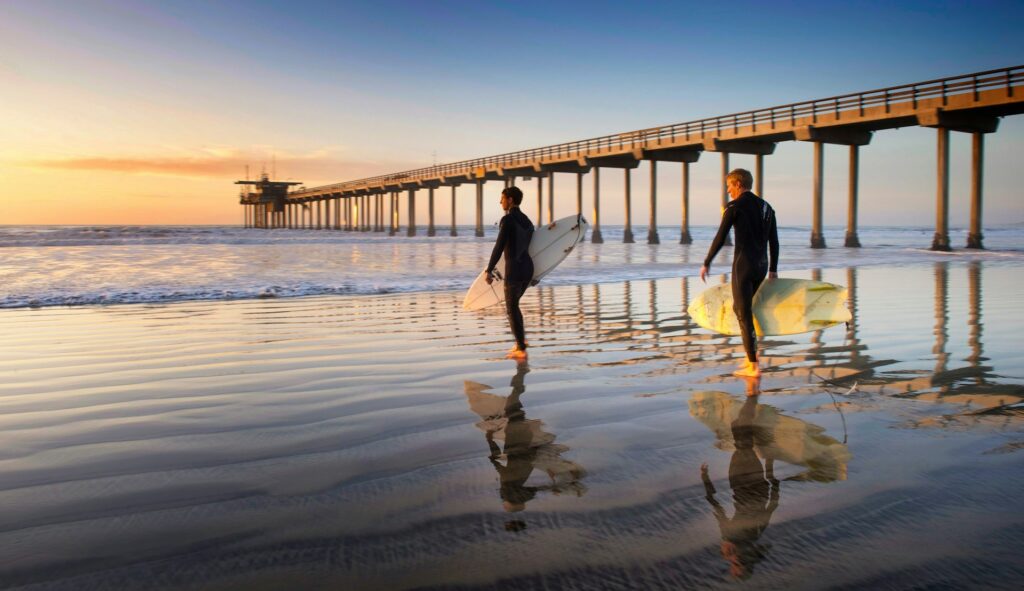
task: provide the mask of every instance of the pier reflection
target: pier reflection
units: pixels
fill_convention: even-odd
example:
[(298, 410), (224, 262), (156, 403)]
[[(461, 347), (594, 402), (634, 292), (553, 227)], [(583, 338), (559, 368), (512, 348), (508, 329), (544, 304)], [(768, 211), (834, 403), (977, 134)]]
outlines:
[[(704, 391), (694, 393), (689, 404), (691, 415), (710, 429), (716, 436), (716, 448), (732, 452), (728, 472), (728, 480), (732, 493), (734, 511), (731, 518), (716, 497), (717, 492), (706, 463), (701, 465), (701, 477), (708, 500), (721, 532), (720, 551), (734, 577), (745, 580), (752, 575), (756, 565), (766, 558), (769, 546), (759, 542), (780, 502), (781, 485), (775, 474), (776, 460), (803, 469), (800, 473), (787, 477), (786, 481), (832, 482), (846, 479), (848, 462), (851, 456), (846, 445), (827, 435), (822, 427), (782, 414), (771, 406), (759, 403), (756, 390), (743, 401), (724, 392)], [(757, 388), (752, 381), (747, 386)]]
[[(528, 503), (540, 493), (583, 495), (587, 490), (582, 481), (586, 474), (583, 467), (561, 456), (570, 448), (555, 443), (556, 435), (544, 430), (543, 420), (527, 419), (521, 398), (526, 391), (525, 376), (530, 371), (527, 363), (521, 363), (511, 381), (511, 391), (506, 397), (493, 393), (491, 386), (471, 381), (464, 381), (464, 388), (469, 408), (482, 419), (474, 425), (483, 432), (488, 448), (488, 460), (499, 475), (499, 494), (504, 510), (511, 513), (523, 511)], [(522, 529), (526, 523), (511, 520), (505, 526), (510, 529)], [(537, 470), (547, 476), (540, 479), (532, 478)]]
[[(916, 286), (907, 285), (908, 278), (900, 277), (902, 292), (889, 284), (902, 272), (897, 270), (846, 268), (840, 277), (828, 277), (820, 270), (811, 270), (810, 277), (846, 284), (852, 318), (843, 331), (839, 328), (802, 335), (765, 337), (761, 342), (761, 356), (772, 393), (800, 394), (820, 392), (824, 386), (835, 393), (878, 394), (965, 406), (965, 410), (946, 417), (943, 422), (976, 422), (984, 417), (1018, 417), (1021, 413), (1014, 406), (1024, 401), (1024, 387), (998, 374), (984, 353), (983, 283), (984, 264), (976, 261), (965, 264), (938, 262), (931, 269), (931, 303), (921, 302)], [(644, 366), (643, 375), (653, 377), (702, 371), (704, 383), (732, 383), (731, 368), (744, 354), (740, 338), (713, 334), (697, 326), (685, 312), (691, 299), (705, 287), (691, 278), (681, 278), (676, 289), (670, 280), (627, 281), (574, 288), (572, 303), (545, 305), (546, 314), (571, 314), (574, 327), (591, 335), (590, 341), (601, 344), (602, 351), (617, 353), (592, 362), (597, 366)], [(912, 335), (932, 333), (930, 348), (925, 340), (919, 354), (909, 353), (891, 341), (922, 342)], [(868, 285), (872, 299), (862, 301), (861, 274), (871, 273)], [(923, 323), (922, 310), (933, 309), (931, 324)], [(864, 314), (870, 322), (868, 337), (863, 336)], [(581, 350), (578, 343), (563, 351), (576, 354)], [(672, 363), (647, 364), (654, 359), (664, 359)]]

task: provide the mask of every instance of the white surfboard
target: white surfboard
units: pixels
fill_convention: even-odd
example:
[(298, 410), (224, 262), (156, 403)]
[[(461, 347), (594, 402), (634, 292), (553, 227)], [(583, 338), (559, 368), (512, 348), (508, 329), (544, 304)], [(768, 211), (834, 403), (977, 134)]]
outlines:
[[(534, 232), (528, 250), (534, 264), (534, 272), (533, 281), (539, 281), (563, 261), (579, 242), (583, 240), (589, 225), (582, 215), (573, 215), (558, 220), (548, 225), (537, 228)], [(486, 281), (486, 272), (481, 272), (469, 289), (462, 304), (465, 310), (478, 310), (504, 302), (503, 255), (495, 266), (494, 279), (490, 285)]]

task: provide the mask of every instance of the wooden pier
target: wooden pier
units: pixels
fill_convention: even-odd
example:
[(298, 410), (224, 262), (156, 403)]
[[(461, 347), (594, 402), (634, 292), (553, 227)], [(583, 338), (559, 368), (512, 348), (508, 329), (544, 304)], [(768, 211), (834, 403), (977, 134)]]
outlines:
[[(401, 195), (406, 195), (406, 234), (417, 235), (416, 198), (419, 191), (428, 191), (428, 236), (436, 235), (434, 215), (435, 190), (451, 187), (451, 236), (455, 236), (456, 186), (466, 184), (475, 186), (475, 235), (483, 236), (483, 185), (490, 180), (510, 185), (517, 180), (537, 179), (538, 220), (540, 224), (554, 220), (554, 174), (577, 174), (576, 210), (582, 214), (584, 174), (593, 174), (592, 242), (602, 242), (599, 186), (600, 168), (623, 169), (625, 186), (625, 242), (633, 242), (631, 210), (630, 172), (643, 160), (651, 161), (650, 212), (647, 242), (658, 244), (656, 162), (676, 162), (682, 166), (682, 243), (689, 243), (689, 168), (705, 152), (720, 153), (722, 176), (722, 206), (729, 201), (724, 189), (730, 154), (755, 154), (755, 193), (763, 194), (763, 158), (772, 154), (778, 141), (802, 141), (814, 143), (811, 247), (826, 248), (823, 227), (824, 144), (848, 145), (850, 169), (845, 247), (859, 247), (857, 219), (859, 149), (870, 144), (875, 132), (907, 126), (919, 126), (937, 129), (936, 229), (931, 248), (949, 251), (949, 143), (950, 131), (973, 134), (970, 228), (966, 248), (984, 248), (981, 219), (984, 135), (996, 131), (1001, 117), (1024, 113), (1024, 65), (844, 95), (634, 131), (293, 191), (278, 199), (242, 198), (248, 227), (348, 230), (399, 233)], [(548, 179), (547, 204), (544, 208), (543, 179)], [(384, 214), (385, 195), (389, 205), (387, 220)]]

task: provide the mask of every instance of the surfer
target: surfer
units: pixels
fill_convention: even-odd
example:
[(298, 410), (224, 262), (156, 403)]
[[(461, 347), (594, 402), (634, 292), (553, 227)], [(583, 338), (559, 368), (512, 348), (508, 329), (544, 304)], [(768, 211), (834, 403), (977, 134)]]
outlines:
[(511, 186), (504, 189), (501, 195), (500, 204), (506, 214), (500, 221), (498, 235), (486, 271), (486, 282), (492, 284), (494, 271), (499, 259), (504, 254), (505, 266), (504, 285), (506, 309), (512, 331), (516, 344), (509, 352), (508, 357), (520, 360), (527, 358), (523, 317), (519, 307), (519, 300), (533, 279), (534, 265), (528, 251), (534, 230), (534, 226), (526, 215), (522, 213), (519, 207), (523, 198), (523, 192), (517, 187)]
[(723, 245), (731, 228), (735, 228), (735, 242), (732, 279), (732, 289), (734, 306), (746, 355), (746, 361), (734, 374), (743, 377), (760, 377), (757, 355), (757, 347), (752, 310), (752, 300), (766, 275), (771, 279), (776, 278), (779, 255), (779, 248), (775, 212), (769, 204), (751, 191), (753, 180), (751, 173), (744, 169), (735, 169), (726, 176), (726, 187), (731, 199), (723, 211), (722, 220), (700, 272), (700, 279), (705, 282), (712, 261)]

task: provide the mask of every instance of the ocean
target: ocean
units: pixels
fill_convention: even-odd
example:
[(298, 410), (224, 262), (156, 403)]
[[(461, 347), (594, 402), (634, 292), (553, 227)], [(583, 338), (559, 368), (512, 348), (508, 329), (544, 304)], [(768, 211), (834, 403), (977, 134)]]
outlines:
[[(416, 237), (383, 233), (316, 230), (263, 230), (224, 226), (0, 226), (0, 308), (300, 297), (304, 296), (465, 290), (486, 264), (496, 231), (494, 225), (485, 227), (485, 237), (475, 238), (472, 227), (458, 227), (458, 238), (448, 236), (449, 227), (438, 227), (438, 236), (428, 237), (423, 226)], [(780, 228), (781, 258), (779, 271), (971, 259), (997, 263), (1024, 260), (1024, 227), (991, 227), (985, 231), (985, 251), (963, 250), (967, 231), (953, 228), (949, 235), (955, 250), (946, 254), (929, 251), (934, 229), (924, 228), (863, 227), (859, 232), (862, 249), (842, 248), (844, 228), (825, 228), (827, 250), (810, 249), (808, 228)], [(680, 227), (659, 227), (660, 246), (646, 245), (646, 227), (634, 226), (635, 244), (622, 244), (622, 226), (602, 227), (605, 244), (593, 245), (588, 238), (544, 282), (550, 286), (696, 275), (717, 228), (692, 227), (693, 245), (679, 246)], [(728, 272), (731, 258), (728, 246), (717, 257), (712, 271)]]

